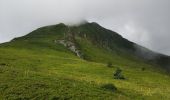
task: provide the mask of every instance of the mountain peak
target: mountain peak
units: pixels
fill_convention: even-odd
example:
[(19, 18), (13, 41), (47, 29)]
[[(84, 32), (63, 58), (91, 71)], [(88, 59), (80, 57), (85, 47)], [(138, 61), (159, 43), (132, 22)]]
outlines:
[[(38, 29), (23, 37), (18, 38), (13, 40), (13, 41), (18, 40), (36, 44), (37, 43), (42, 45), (47, 44), (61, 44), (74, 53), (81, 58), (89, 60), (96, 60), (91, 58), (93, 58), (94, 57), (89, 57), (90, 55), (86, 50), (81, 48), (85, 46), (83, 43), (94, 46), (95, 47), (101, 49), (103, 49), (110, 52), (116, 52), (116, 54), (136, 57), (145, 61), (159, 64), (161, 66), (163, 65), (166, 69), (170, 70), (169, 66), (170, 66), (169, 61), (170, 63), (170, 60), (168, 56), (163, 56), (152, 51), (147, 49), (143, 49), (143, 47), (132, 42), (127, 40), (117, 33), (113, 31), (106, 29), (95, 22), (90, 22), (90, 23), (86, 21), (85, 20), (83, 24), (71, 26), (63, 24), (65, 23), (60, 23), (60, 24), (43, 27)], [(156, 57), (153, 55), (157, 55)], [(146, 59), (149, 57), (150, 59)], [(148, 56), (147, 58), (146, 55)]]

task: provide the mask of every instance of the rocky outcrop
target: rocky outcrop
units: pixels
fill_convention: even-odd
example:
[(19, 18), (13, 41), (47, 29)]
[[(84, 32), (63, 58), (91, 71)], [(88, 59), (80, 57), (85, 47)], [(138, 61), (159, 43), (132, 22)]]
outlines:
[(68, 48), (68, 49), (74, 53), (79, 57), (83, 59), (82, 53), (81, 52), (78, 48), (75, 43), (70, 41), (64, 40), (59, 40), (54, 42), (57, 42)]
[(56, 43), (60, 43), (61, 44), (77, 55), (79, 57), (83, 59), (84, 59), (84, 58), (78, 46), (77, 46), (74, 32), (71, 30), (69, 26), (68, 25), (68, 29), (66, 33), (64, 33), (64, 39), (62, 40), (55, 40)]

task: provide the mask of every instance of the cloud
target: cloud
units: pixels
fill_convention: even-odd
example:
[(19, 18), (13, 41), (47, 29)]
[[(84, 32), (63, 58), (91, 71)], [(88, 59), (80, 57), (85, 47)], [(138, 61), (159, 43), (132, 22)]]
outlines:
[(0, 42), (4, 42), (16, 37), (24, 35), (37, 28), (42, 26), (60, 23), (61, 22), (68, 24), (72, 24), (79, 23), (85, 19), (89, 21), (95, 21), (103, 26), (119, 33), (124, 37), (132, 41), (149, 48), (155, 51), (170, 55), (170, 45), (169, 41), (170, 35), (169, 33), (170, 29), (170, 11), (169, 13), (170, 5), (170, 0), (0, 0)]

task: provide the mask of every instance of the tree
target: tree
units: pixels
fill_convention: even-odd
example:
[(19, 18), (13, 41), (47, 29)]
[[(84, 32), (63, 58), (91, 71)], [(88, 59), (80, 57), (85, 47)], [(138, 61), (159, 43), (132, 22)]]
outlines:
[(122, 74), (122, 70), (119, 68), (117, 68), (113, 75), (114, 79), (125, 79), (125, 78)]

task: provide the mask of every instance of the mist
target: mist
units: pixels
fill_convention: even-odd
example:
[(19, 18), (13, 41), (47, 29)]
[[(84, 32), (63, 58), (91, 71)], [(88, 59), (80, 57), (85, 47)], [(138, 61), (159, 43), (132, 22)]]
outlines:
[(117, 32), (125, 38), (136, 43), (146, 47), (157, 52), (165, 54), (170, 55), (170, 42), (169, 44), (170, 35), (169, 30), (170, 32), (170, 11), (169, 13), (170, 5), (170, 0), (0, 0), (0, 41), (1, 43), (9, 41), (14, 38), (25, 35), (34, 30), (40, 27), (50, 25), (61, 23), (69, 24), (78, 24), (85, 20), (92, 22), (96, 22), (105, 27), (112, 30)]

